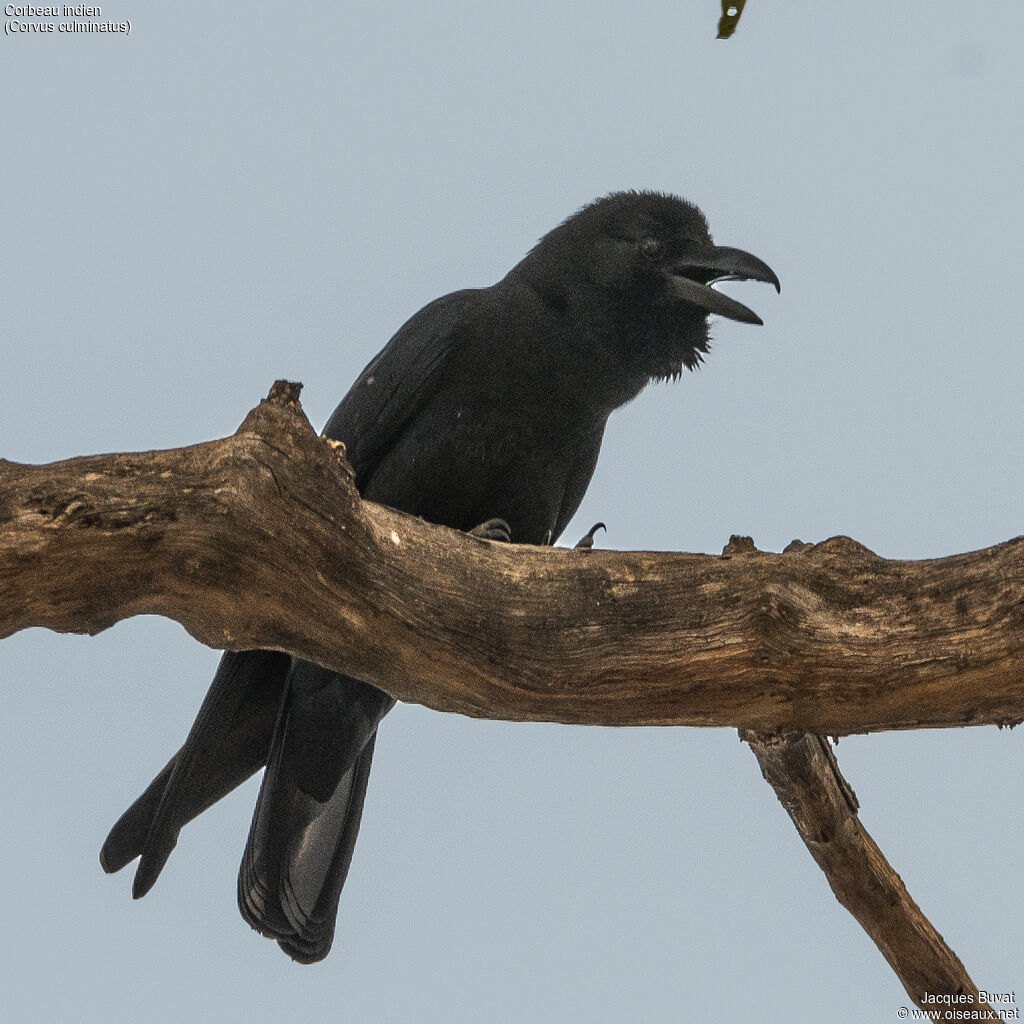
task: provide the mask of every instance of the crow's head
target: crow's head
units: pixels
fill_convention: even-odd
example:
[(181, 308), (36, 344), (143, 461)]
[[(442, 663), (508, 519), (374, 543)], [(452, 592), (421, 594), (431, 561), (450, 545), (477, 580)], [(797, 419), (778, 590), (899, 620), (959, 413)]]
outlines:
[(710, 286), (718, 281), (751, 279), (770, 283), (780, 290), (778, 278), (766, 263), (744, 250), (713, 245), (705, 217), (698, 208), (678, 197), (652, 192), (619, 192), (590, 203), (544, 237), (521, 265), (535, 287), (570, 316), (584, 317), (586, 308), (594, 310), (604, 322), (615, 324), (614, 341), (634, 368), (648, 379), (677, 376), (683, 367), (694, 368), (708, 349), (708, 316), (715, 314), (746, 323), (763, 323), (751, 309)]

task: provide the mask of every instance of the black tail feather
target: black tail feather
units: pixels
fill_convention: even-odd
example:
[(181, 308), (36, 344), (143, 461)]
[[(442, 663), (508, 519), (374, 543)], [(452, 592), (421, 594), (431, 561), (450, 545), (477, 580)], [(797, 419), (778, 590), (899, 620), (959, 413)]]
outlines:
[[(288, 955), (303, 963), (323, 959), (331, 949), (339, 901), (357, 838), (373, 754), (377, 724), (394, 702), (379, 690), (305, 663), (294, 663), (286, 705), (279, 722), (238, 878), (238, 905), (243, 918), (261, 934), (276, 939)], [(305, 741), (310, 721), (315, 718), (323, 740), (314, 750)], [(326, 717), (321, 713), (329, 706), (336, 713)], [(332, 751), (329, 759), (323, 758), (324, 749)]]
[(184, 746), (115, 824), (101, 849), (100, 862), (106, 872), (118, 871), (137, 856), (141, 857), (133, 885), (133, 896), (140, 897), (150, 890), (172, 851), (183, 826), (252, 775), (266, 762), (290, 660), (284, 653), (268, 651), (225, 653)]

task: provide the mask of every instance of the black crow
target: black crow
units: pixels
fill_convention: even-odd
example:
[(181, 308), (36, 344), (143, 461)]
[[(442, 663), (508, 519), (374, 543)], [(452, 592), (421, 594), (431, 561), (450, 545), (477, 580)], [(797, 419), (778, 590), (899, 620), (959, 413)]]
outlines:
[[(649, 191), (612, 194), (585, 207), (549, 233), (501, 280), (491, 287), (461, 291), (437, 299), (410, 319), (363, 371), (324, 429), (325, 436), (345, 442), (362, 497), (447, 526), (537, 546), (557, 539), (575, 512), (594, 473), (607, 418), (652, 381), (678, 377), (707, 353), (709, 314), (760, 325), (753, 311), (709, 286), (721, 280), (752, 279), (780, 286), (767, 264), (743, 250), (714, 246), (703, 213), (681, 198)], [(356, 840), (378, 724), (395, 702), (376, 687), (277, 652), (259, 650), (225, 654), (185, 745), (114, 826), (100, 854), (104, 870), (115, 871), (141, 856), (132, 894), (142, 896), (154, 885), (183, 825), (262, 767), (266, 769), (239, 875), (238, 898), (243, 918), (300, 962), (321, 960), (330, 950), (341, 891)]]

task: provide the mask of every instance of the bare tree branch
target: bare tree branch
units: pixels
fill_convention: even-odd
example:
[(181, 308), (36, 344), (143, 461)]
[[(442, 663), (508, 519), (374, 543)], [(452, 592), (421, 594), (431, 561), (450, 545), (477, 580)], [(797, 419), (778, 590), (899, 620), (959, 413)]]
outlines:
[(400, 700), (479, 717), (613, 725), (668, 724), (731, 726), (766, 734), (800, 731), (834, 735), (916, 727), (1019, 722), (1024, 715), (1024, 539), (976, 552), (919, 562), (889, 561), (842, 536), (813, 546), (794, 543), (782, 554), (758, 552), (750, 542), (732, 544), (722, 556), (534, 548), (487, 542), (360, 500), (338, 447), (314, 434), (297, 403), (298, 386), (279, 383), (230, 438), (176, 450), (86, 457), (39, 467), (0, 462), (0, 637), (30, 626), (93, 634), (130, 615), (153, 613), (172, 617), (203, 643), (223, 649), (276, 648), (371, 681)]
[[(992, 1008), (980, 999), (979, 992), (961, 962), (911, 898), (903, 882), (859, 821), (856, 795), (841, 774), (833, 752), (825, 738), (805, 734), (764, 739), (746, 731), (740, 735), (751, 745), (764, 777), (776, 793), (840, 903), (858, 920), (879, 948), (916, 1004), (923, 1009), (987, 1010), (998, 1021)], [(952, 997), (954, 1004), (935, 1003), (935, 997)]]
[(666, 724), (737, 726), (741, 730), (842, 903), (856, 915), (915, 997), (977, 991), (857, 820), (855, 799), (822, 740), (792, 733), (831, 734), (986, 723), (1014, 724), (1024, 717), (1024, 538), (974, 553), (917, 562), (888, 561), (843, 536), (813, 546), (794, 541), (782, 554), (758, 552), (749, 538), (733, 538), (721, 556), (532, 548), (484, 541), (360, 500), (341, 446), (316, 436), (298, 405), (299, 386), (279, 382), (230, 438), (176, 450), (86, 457), (39, 467), (0, 461), (0, 637), (31, 626), (93, 634), (128, 616), (152, 612), (173, 618), (204, 644), (226, 649), (275, 648), (372, 682), (401, 700), (480, 717), (613, 725)]

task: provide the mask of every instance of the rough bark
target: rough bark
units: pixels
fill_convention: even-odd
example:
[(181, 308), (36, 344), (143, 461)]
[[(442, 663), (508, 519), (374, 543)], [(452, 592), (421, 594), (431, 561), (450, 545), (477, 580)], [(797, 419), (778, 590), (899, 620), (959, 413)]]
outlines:
[[(978, 990), (963, 965), (910, 896), (904, 884), (859, 820), (857, 797), (840, 772), (833, 750), (824, 738), (805, 734), (763, 739), (746, 732), (741, 735), (750, 744), (766, 781), (770, 784), (829, 883), (838, 901), (857, 919), (885, 957), (916, 1004), (923, 1009), (986, 1010), (998, 1021), (991, 1007), (980, 999)], [(956, 1002), (936, 1003), (935, 998), (949, 997)]]
[(175, 619), (200, 641), (224, 649), (277, 648), (374, 682), (400, 700), (479, 717), (615, 725), (663, 724), (737, 727), (764, 734), (803, 731), (832, 735), (931, 726), (1019, 722), (1024, 716), (1024, 538), (968, 554), (915, 562), (885, 560), (846, 537), (811, 546), (794, 543), (782, 555), (757, 551), (749, 541), (736, 540), (720, 555), (528, 548), (479, 540), (359, 499), (340, 447), (317, 437), (300, 410), (297, 386), (279, 383), (230, 438), (170, 451), (91, 456), (39, 467), (0, 462), (0, 637), (30, 626), (93, 634), (128, 616), (154, 612)]
[(914, 996), (977, 991), (857, 821), (855, 801), (822, 740), (790, 733), (840, 734), (931, 726), (1016, 723), (1024, 718), (1024, 538), (981, 551), (919, 562), (886, 561), (845, 536), (811, 546), (794, 541), (782, 554), (759, 552), (748, 538), (734, 538), (720, 556), (532, 548), (487, 542), (360, 500), (341, 446), (317, 437), (298, 406), (298, 386), (279, 382), (230, 438), (177, 450), (84, 457), (38, 467), (0, 461), (0, 637), (31, 626), (93, 634), (128, 616), (152, 612), (174, 618), (201, 642), (223, 649), (276, 648), (374, 682), (400, 700), (481, 717), (614, 725), (667, 724), (740, 727), (842, 903), (856, 914)]

